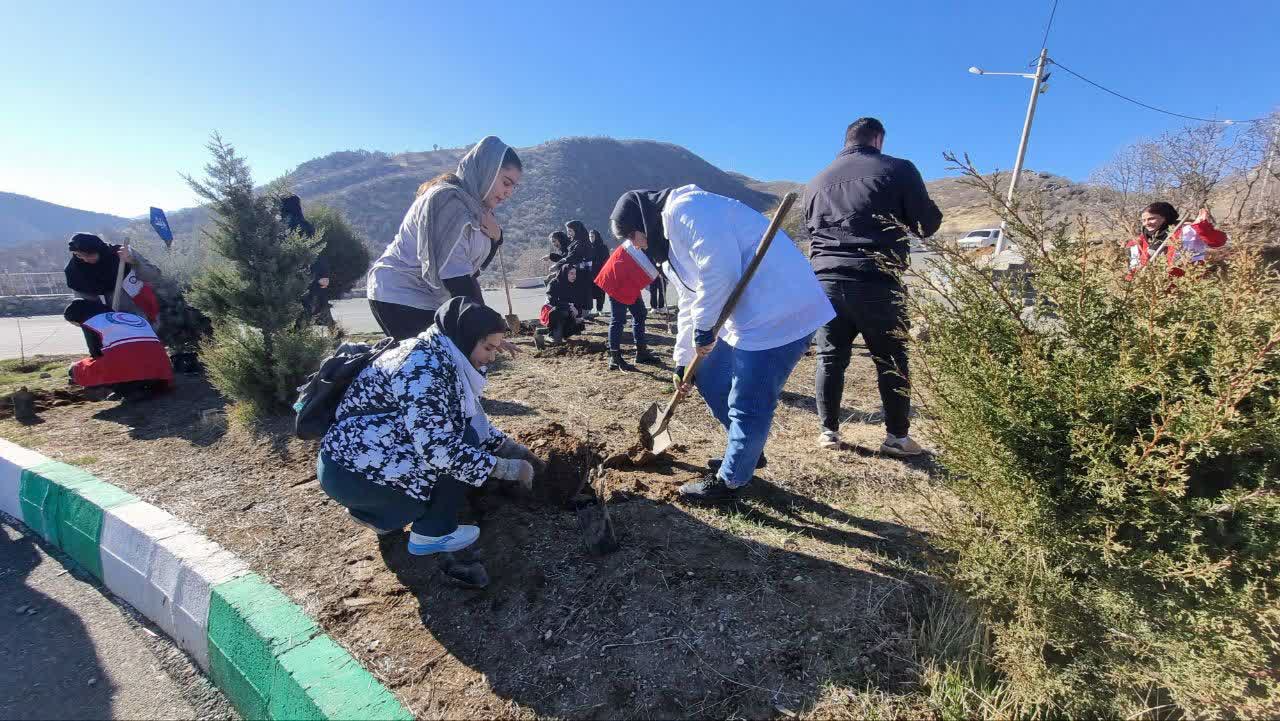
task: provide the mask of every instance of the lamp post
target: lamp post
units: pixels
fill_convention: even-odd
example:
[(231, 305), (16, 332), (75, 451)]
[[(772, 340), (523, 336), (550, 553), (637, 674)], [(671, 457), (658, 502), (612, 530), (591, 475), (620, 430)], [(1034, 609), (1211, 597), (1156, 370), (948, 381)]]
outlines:
[[(1048, 76), (1044, 72), (1047, 62), (1047, 50), (1042, 47), (1034, 74), (1005, 72), (987, 72), (975, 66), (968, 69), (970, 73), (978, 75), (1001, 75), (1016, 76), (1033, 80), (1033, 86), (1023, 127), (1012, 176), (1010, 180), (1006, 203), (1012, 205), (1016, 187), (1021, 173), (1039, 95), (1048, 88), (1044, 83)], [(996, 257), (1004, 250), (1006, 241), (1003, 221), (995, 249)]]

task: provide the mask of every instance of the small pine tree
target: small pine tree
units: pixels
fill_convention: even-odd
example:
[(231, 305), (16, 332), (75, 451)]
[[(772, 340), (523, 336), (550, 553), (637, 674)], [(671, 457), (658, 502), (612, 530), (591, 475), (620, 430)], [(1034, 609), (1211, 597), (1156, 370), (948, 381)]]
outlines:
[(192, 304), (213, 319), (213, 337), (202, 345), (202, 354), (213, 384), (228, 397), (248, 405), (255, 414), (276, 414), (288, 409), (298, 385), (312, 372), (331, 345), (330, 337), (312, 328), (295, 329), (294, 324), (302, 310), (301, 300), (309, 283), (308, 270), (316, 254), (307, 241), (288, 231), (277, 215), (278, 189), (256, 194), (247, 162), (216, 133), (207, 147), (214, 158), (205, 168), (207, 177), (203, 182), (187, 177), (190, 187), (209, 204), (212, 230), (203, 231), (214, 251), (226, 262), (213, 265), (194, 281), (190, 294)]

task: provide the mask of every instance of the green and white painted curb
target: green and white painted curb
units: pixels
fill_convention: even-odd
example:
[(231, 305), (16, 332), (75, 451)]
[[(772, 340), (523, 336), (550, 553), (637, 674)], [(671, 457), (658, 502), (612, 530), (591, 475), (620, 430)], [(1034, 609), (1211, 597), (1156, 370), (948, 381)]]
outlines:
[(40, 454), (0, 439), (0, 510), (19, 520), (67, 555), (167, 633), (203, 669), (246, 719), (412, 719), (396, 698), (280, 591), (250, 570), (234, 555), (170, 514), (74, 466), (50, 460)]

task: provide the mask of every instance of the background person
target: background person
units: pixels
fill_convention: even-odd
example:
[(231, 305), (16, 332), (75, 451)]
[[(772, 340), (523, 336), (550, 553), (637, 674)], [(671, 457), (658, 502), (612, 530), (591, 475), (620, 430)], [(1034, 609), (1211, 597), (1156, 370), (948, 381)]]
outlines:
[(591, 311), (595, 287), (593, 282), (595, 275), (595, 254), (587, 229), (581, 220), (572, 220), (565, 223), (565, 227), (570, 237), (567, 255), (561, 262), (570, 264), (577, 269), (575, 285), (575, 305), (583, 312), (584, 318), (594, 315)]
[(909, 261), (909, 238), (894, 220), (923, 238), (933, 235), (941, 225), (942, 213), (929, 196), (922, 177), (912, 162), (882, 154), (885, 131), (880, 121), (866, 116), (847, 126), (844, 146), (835, 160), (806, 186), (804, 197), (807, 227), (811, 237), (810, 262), (836, 314), (818, 333), (817, 405), (821, 428), (818, 444), (826, 448), (840, 447), (839, 431), (845, 373), (851, 358), (853, 341), (861, 334), (873, 358), (886, 421), (886, 435), (880, 449), (883, 454), (912, 457), (924, 451), (910, 436), (909, 369), (905, 335), (908, 319), (902, 273)]
[(1159, 255), (1163, 255), (1170, 275), (1179, 276), (1185, 274), (1182, 269), (1174, 266), (1180, 259), (1184, 262), (1195, 264), (1204, 263), (1209, 249), (1224, 247), (1228, 240), (1226, 234), (1214, 227), (1212, 216), (1207, 208), (1201, 209), (1194, 223), (1180, 223), (1176, 209), (1168, 202), (1158, 201), (1150, 204), (1141, 212), (1139, 234), (1126, 245), (1129, 251), (1129, 278)]
[(109, 387), (112, 392), (107, 400), (137, 401), (172, 387), (174, 374), (167, 350), (147, 321), (136, 314), (114, 311), (98, 301), (78, 299), (69, 304), (64, 311), (64, 319), (82, 328), (89, 342), (90, 357), (77, 362), (68, 369), (71, 382), (86, 388)]
[(394, 239), (369, 270), (367, 294), (373, 316), (385, 334), (400, 340), (416, 336), (432, 324), (437, 309), (454, 296), (466, 296), (478, 303), (484, 303), (477, 277), (492, 259), (502, 241), (502, 231), (494, 215), (494, 209), (510, 197), (522, 177), (522, 164), (516, 152), (495, 136), (487, 136), (461, 158), (455, 172), (442, 174), (421, 186)]
[(593, 254), (592, 297), (594, 304), (594, 311), (598, 313), (603, 312), (605, 305), (606, 293), (593, 282), (599, 277), (600, 272), (610, 255), (610, 250), (603, 240), (599, 231), (593, 229), (588, 232)]
[(479, 527), (457, 523), (467, 490), (493, 478), (532, 491), (536, 456), (489, 423), (480, 401), (487, 384), (486, 367), (494, 361), (507, 327), (501, 314), (466, 297), (454, 297), (439, 308), (432, 328), (384, 353), (358, 375), (344, 394), (333, 424), (322, 440), (316, 471), (323, 491), (348, 510), (353, 520), (387, 538), (411, 525), (407, 551), (415, 556), (442, 554), (441, 569), (449, 579), (474, 588), (487, 585), (488, 574), (480, 562), (451, 555), (473, 544), (479, 537)]
[(727, 447), (717, 469), (701, 480), (686, 484), (678, 490), (683, 499), (698, 502), (733, 500), (751, 480), (766, 443), (781, 390), (818, 328), (835, 314), (810, 268), (791, 240), (780, 231), (717, 338), (710, 332), (769, 224), (769, 220), (741, 202), (689, 185), (660, 191), (631, 191), (620, 197), (610, 218), (615, 236), (643, 247), (655, 265), (668, 263), (675, 282), (682, 285), (679, 324), (692, 330), (697, 353), (704, 357), (694, 381), (713, 415), (728, 431)]
[(546, 296), (547, 300), (542, 309), (540, 319), (549, 332), (551, 344), (560, 344), (583, 329), (582, 312), (576, 305), (577, 289), (576, 283), (577, 269), (570, 265), (559, 265), (548, 279)]
[(119, 308), (113, 309), (144, 317), (151, 323), (155, 323), (159, 313), (159, 303), (152, 287), (161, 278), (161, 271), (135, 249), (105, 243), (97, 234), (75, 233), (67, 243), (71, 257), (63, 270), (68, 286), (79, 298), (98, 302), (109, 307), (113, 300), (119, 263), (125, 262)]

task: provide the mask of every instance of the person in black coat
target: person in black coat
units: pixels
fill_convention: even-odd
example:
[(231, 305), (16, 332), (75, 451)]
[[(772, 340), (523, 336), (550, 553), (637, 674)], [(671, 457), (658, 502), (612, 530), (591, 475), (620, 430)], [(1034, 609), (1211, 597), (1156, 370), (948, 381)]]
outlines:
[(564, 261), (576, 268), (575, 295), (577, 306), (585, 316), (589, 315), (593, 303), (595, 270), (595, 255), (586, 226), (579, 220), (571, 220), (564, 225), (570, 236), (567, 256)]
[(807, 185), (804, 195), (807, 228), (811, 237), (810, 262), (837, 314), (818, 333), (817, 408), (822, 426), (818, 444), (826, 449), (840, 447), (839, 428), (845, 372), (850, 361), (853, 341), (861, 334), (875, 363), (886, 422), (886, 436), (880, 452), (895, 456), (918, 455), (924, 451), (909, 435), (910, 400), (907, 350), (903, 336), (908, 321), (905, 299), (906, 287), (900, 278), (909, 261), (909, 235), (903, 228), (920, 237), (928, 237), (940, 229), (942, 213), (930, 197), (920, 173), (910, 161), (882, 154), (886, 129), (876, 118), (865, 117), (853, 122), (846, 130), (845, 145), (834, 161)]
[(552, 265), (557, 264), (568, 256), (569, 238), (565, 232), (561, 231), (554, 231), (548, 235), (552, 250), (546, 258)]
[(547, 280), (547, 300), (542, 313), (542, 322), (548, 328), (551, 344), (558, 344), (581, 331), (584, 326), (582, 322), (582, 309), (576, 304), (579, 292), (577, 287), (578, 273), (577, 268), (571, 265), (561, 263)]
[[(334, 322), (329, 306), (328, 290), (330, 282), (330, 267), (322, 249), (310, 268), (311, 281), (302, 299), (304, 311), (296, 326), (300, 328), (313, 322), (332, 327)], [(299, 196), (290, 194), (280, 200), (279, 215), (287, 230), (309, 240), (315, 237), (315, 228), (304, 216)]]
[(589, 233), (589, 237), (593, 254), (592, 296), (596, 313), (603, 312), (605, 305), (606, 293), (593, 283), (610, 256), (610, 250), (603, 240), (601, 234), (596, 230), (592, 229)]

